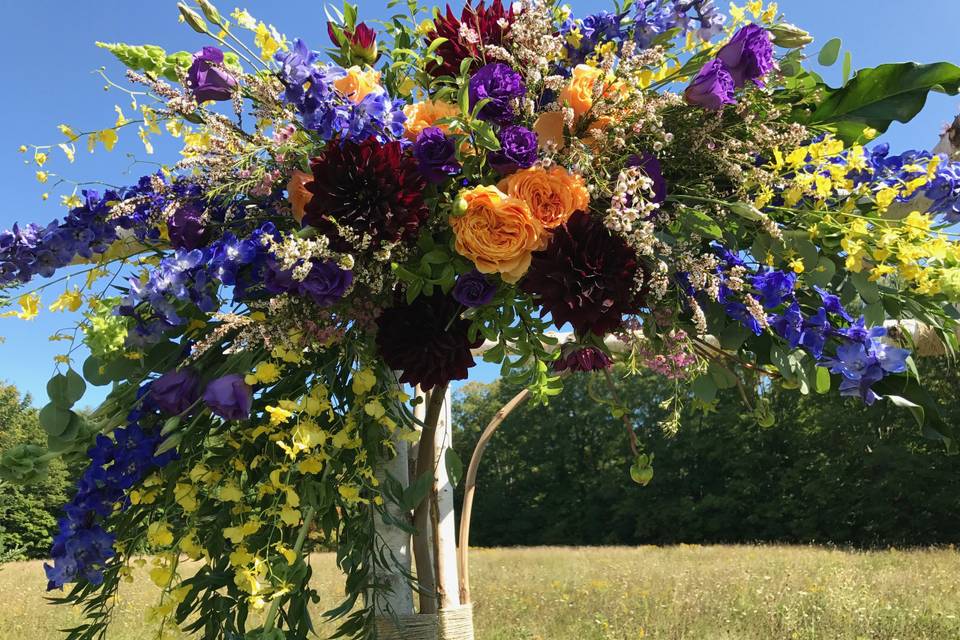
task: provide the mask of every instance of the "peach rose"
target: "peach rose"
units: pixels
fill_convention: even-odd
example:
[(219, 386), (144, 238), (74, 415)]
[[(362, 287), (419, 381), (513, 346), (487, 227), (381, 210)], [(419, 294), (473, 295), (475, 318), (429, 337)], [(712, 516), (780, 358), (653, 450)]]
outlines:
[(576, 118), (580, 118), (590, 110), (593, 105), (595, 85), (597, 81), (605, 75), (601, 69), (584, 64), (580, 64), (575, 67), (568, 85), (562, 90), (559, 96), (560, 103), (573, 109)]
[(551, 112), (543, 112), (537, 119), (533, 126), (533, 130), (537, 135), (540, 149), (545, 149), (549, 143), (553, 143), (555, 149), (559, 151), (563, 149), (566, 145), (564, 133), (564, 117), (562, 111), (553, 111)]
[(358, 105), (368, 94), (382, 90), (380, 83), (380, 73), (372, 69), (362, 69), (358, 66), (352, 66), (346, 70), (347, 74), (334, 82), (334, 87), (342, 94)]
[(302, 222), (305, 212), (305, 207), (313, 197), (311, 192), (306, 187), (306, 183), (313, 181), (313, 175), (299, 170), (294, 170), (286, 186), (289, 201), (293, 212), (293, 216), (298, 223)]
[(437, 120), (454, 116), (459, 114), (459, 108), (449, 103), (428, 100), (405, 106), (403, 110), (407, 118), (405, 125), (405, 137), (411, 141), (415, 141), (421, 132), (426, 128), (437, 126), (447, 133), (449, 127), (444, 124), (437, 125)]
[(456, 236), (455, 247), (457, 252), (474, 262), (477, 269), (483, 273), (500, 273), (504, 281), (512, 283), (520, 279), (530, 266), (532, 252), (544, 247), (545, 235), (542, 225), (532, 216), (528, 207), (523, 201), (508, 196), (494, 186), (481, 186), (461, 193), (461, 206), (465, 211), (463, 215), (451, 216), (449, 221)]
[(553, 229), (565, 223), (574, 212), (587, 210), (590, 199), (583, 177), (571, 173), (561, 166), (555, 165), (548, 169), (535, 167), (518, 171), (503, 179), (497, 186), (510, 196), (522, 200), (528, 205), (533, 216), (548, 230)]

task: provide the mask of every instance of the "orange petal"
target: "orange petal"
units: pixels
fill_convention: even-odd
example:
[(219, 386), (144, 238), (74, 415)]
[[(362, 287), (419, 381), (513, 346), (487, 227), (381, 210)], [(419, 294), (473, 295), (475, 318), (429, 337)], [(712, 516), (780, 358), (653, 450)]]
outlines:
[(542, 149), (546, 147), (548, 143), (552, 143), (556, 145), (556, 150), (563, 149), (566, 145), (564, 134), (564, 119), (562, 111), (545, 112), (540, 115), (534, 125), (534, 130), (538, 137), (539, 146)]
[(305, 207), (313, 197), (312, 193), (306, 188), (306, 184), (314, 179), (312, 175), (298, 170), (294, 170), (287, 185), (288, 199), (292, 208), (293, 216), (298, 223), (302, 222), (305, 212)]

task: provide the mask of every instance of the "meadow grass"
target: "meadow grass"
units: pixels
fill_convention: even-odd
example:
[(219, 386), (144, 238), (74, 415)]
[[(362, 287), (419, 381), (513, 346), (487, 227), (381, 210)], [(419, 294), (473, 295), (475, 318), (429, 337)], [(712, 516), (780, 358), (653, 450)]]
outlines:
[[(472, 551), (477, 640), (637, 640), (642, 639), (697, 640), (946, 640), (960, 637), (960, 553), (950, 549), (858, 552), (809, 547), (771, 546), (678, 546), (673, 547), (488, 549)], [(53, 640), (62, 637), (57, 630), (79, 621), (76, 611), (44, 604), (44, 574), (39, 561), (7, 564), (0, 569), (0, 639)], [(122, 590), (109, 640), (139, 640), (154, 637), (142, 620), (145, 607), (155, 602), (157, 591), (143, 575)], [(312, 559), (326, 607), (335, 605), (342, 586), (330, 554), (318, 554)]]

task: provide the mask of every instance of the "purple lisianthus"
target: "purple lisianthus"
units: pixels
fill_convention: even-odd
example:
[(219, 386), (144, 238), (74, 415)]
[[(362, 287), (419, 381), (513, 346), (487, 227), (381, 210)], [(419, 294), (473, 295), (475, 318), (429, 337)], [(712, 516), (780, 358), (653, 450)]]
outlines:
[(187, 73), (187, 85), (198, 102), (230, 100), (237, 85), (235, 77), (223, 70), (224, 56), (222, 51), (216, 47), (208, 46), (193, 55), (193, 62)]
[(522, 126), (515, 125), (502, 128), (498, 135), (501, 149), (488, 154), (488, 160), (491, 166), (501, 175), (505, 175), (521, 169), (529, 168), (536, 162), (538, 150), (538, 139), (536, 133)]
[(492, 283), (481, 273), (475, 269), (458, 277), (451, 295), (459, 303), (467, 307), (479, 307), (488, 304), (493, 298), (496, 292), (496, 286)]
[(626, 167), (638, 167), (652, 180), (654, 197), (651, 201), (657, 204), (663, 203), (666, 199), (667, 193), (667, 188), (666, 181), (663, 175), (661, 165), (658, 159), (652, 154), (648, 152), (644, 152), (642, 156), (633, 155), (627, 160)]
[(595, 347), (585, 347), (564, 355), (554, 363), (554, 370), (558, 372), (569, 370), (575, 372), (590, 372), (603, 370), (609, 368), (613, 363), (609, 356), (601, 350)]
[(428, 181), (435, 184), (441, 183), (460, 172), (461, 167), (456, 158), (456, 150), (453, 140), (445, 135), (439, 127), (430, 127), (423, 130), (419, 135), (413, 147), (413, 154), (419, 164), (419, 170)]
[(299, 283), (298, 290), (300, 294), (311, 298), (317, 305), (323, 307), (332, 305), (341, 299), (354, 280), (352, 271), (343, 269), (333, 261), (315, 262), (306, 278)]
[(721, 60), (715, 59), (703, 67), (685, 91), (684, 95), (687, 102), (692, 105), (697, 105), (709, 110), (721, 110), (725, 105), (737, 103), (734, 97), (735, 82), (732, 75)]
[(153, 382), (150, 386), (149, 391), (150, 399), (162, 411), (170, 416), (180, 415), (189, 409), (197, 399), (199, 394), (198, 385), (198, 377), (192, 369), (182, 369), (168, 372)]
[(244, 380), (243, 376), (236, 374), (230, 374), (214, 380), (208, 385), (203, 395), (203, 401), (213, 413), (227, 420), (243, 420), (249, 418), (252, 404), (252, 389)]
[(740, 88), (748, 81), (752, 81), (759, 86), (764, 86), (763, 76), (774, 68), (773, 47), (770, 34), (766, 29), (754, 24), (750, 24), (740, 29), (726, 45), (718, 52), (717, 57), (727, 68), (733, 79), (735, 87)]
[(481, 108), (478, 115), (478, 119), (504, 124), (509, 123), (515, 116), (514, 101), (526, 95), (526, 88), (520, 75), (506, 64), (497, 62), (486, 65), (478, 70), (471, 78), (469, 84), (469, 95), (471, 109), (483, 99), (491, 100)]
[(186, 249), (190, 250), (198, 248), (205, 244), (209, 236), (207, 228), (203, 219), (203, 213), (199, 207), (192, 203), (187, 203), (176, 210), (167, 222), (168, 233), (171, 245), (176, 249)]

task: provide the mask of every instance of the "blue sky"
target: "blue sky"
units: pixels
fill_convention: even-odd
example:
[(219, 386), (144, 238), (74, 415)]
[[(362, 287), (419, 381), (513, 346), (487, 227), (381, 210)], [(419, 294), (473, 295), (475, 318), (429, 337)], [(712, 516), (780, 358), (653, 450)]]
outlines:
[[(123, 70), (107, 52), (94, 46), (95, 41), (159, 44), (169, 51), (198, 49), (207, 42), (178, 21), (175, 0), (29, 0), (0, 0), (0, 8), (7, 17), (7, 32), (0, 42), (0, 59), (7, 61), (4, 76), (8, 88), (0, 107), (0, 188), (3, 194), (0, 228), (8, 228), (15, 222), (46, 222), (63, 214), (56, 191), (35, 182), (34, 170), (16, 150), (22, 144), (47, 144), (63, 141), (56, 125), (66, 123), (80, 131), (102, 128), (115, 121), (114, 104), (120, 104), (129, 115), (129, 98), (115, 90), (107, 91), (95, 70), (103, 66), (114, 81), (123, 81)], [(924, 0), (915, 4), (896, 0), (783, 0), (778, 4), (789, 20), (811, 31), (821, 44), (834, 36), (842, 38), (845, 49), (852, 51), (854, 68), (908, 60), (927, 62), (946, 60), (958, 63), (955, 27), (960, 10), (956, 0)], [(49, 343), (47, 336), (71, 324), (68, 316), (46, 312), (32, 322), (0, 318), (0, 333), (6, 340), (0, 347), (0, 378), (32, 393), (37, 405), (45, 401), (45, 385), (53, 371), (53, 356), (62, 351), (62, 343)], [(157, 154), (146, 157), (134, 131), (126, 130), (113, 153), (78, 151), (76, 164), (68, 164), (61, 153), (53, 153), (47, 168), (77, 181), (98, 180), (123, 185), (156, 168), (150, 162), (175, 161), (175, 148), (156, 140)], [(255, 16), (273, 24), (289, 37), (299, 36), (317, 48), (326, 44), (323, 3), (317, 0), (248, 0), (244, 6)], [(885, 138), (896, 148), (929, 148), (935, 143), (940, 129), (960, 110), (960, 97), (933, 95), (924, 112), (908, 125), (895, 125)], [(385, 0), (361, 1), (361, 17), (368, 20), (388, 16)], [(606, 7), (605, 2), (571, 2), (577, 16)], [(471, 379), (489, 380), (496, 376), (496, 368), (480, 364)], [(242, 2), (218, 2), (225, 14)], [(824, 74), (836, 84), (839, 65)], [(94, 402), (102, 396), (94, 389), (83, 402)], [(53, 289), (43, 299), (48, 304), (62, 289)], [(50, 201), (42, 202), (41, 193), (51, 191)], [(922, 10), (907, 10), (908, 4), (923, 6)]]

